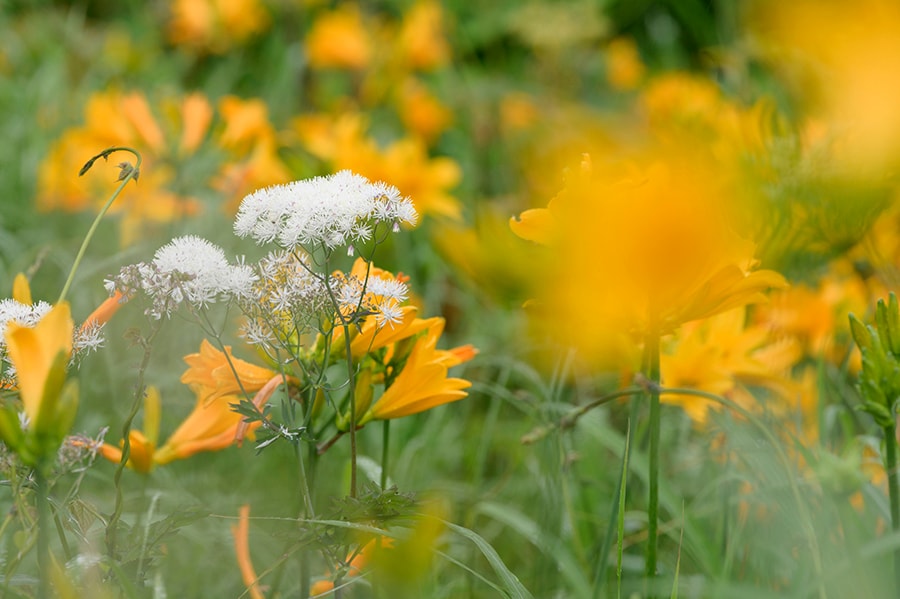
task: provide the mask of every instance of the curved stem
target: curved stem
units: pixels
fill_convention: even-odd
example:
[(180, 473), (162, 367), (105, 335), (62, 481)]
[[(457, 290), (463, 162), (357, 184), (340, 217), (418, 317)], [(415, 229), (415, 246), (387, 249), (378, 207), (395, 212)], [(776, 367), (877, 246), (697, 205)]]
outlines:
[(64, 300), (74, 279), (75, 274), (90, 242), (100, 222), (113, 203), (120, 194), (129, 181), (138, 179), (142, 158), (139, 152), (129, 147), (112, 147), (91, 158), (84, 166), (79, 173), (79, 177), (87, 172), (100, 157), (107, 159), (110, 154), (117, 151), (126, 151), (132, 153), (136, 158), (135, 166), (123, 169), (120, 178), (121, 182), (102, 208), (93, 222), (86, 235), (78, 252), (62, 291), (58, 299), (57, 304)]

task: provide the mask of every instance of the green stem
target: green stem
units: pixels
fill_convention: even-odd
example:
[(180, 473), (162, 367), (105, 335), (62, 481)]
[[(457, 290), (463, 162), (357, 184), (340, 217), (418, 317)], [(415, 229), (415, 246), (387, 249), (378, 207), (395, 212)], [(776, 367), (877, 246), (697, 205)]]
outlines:
[(645, 363), (647, 367), (647, 377), (651, 383), (648, 387), (648, 393), (650, 402), (649, 429), (649, 461), (648, 484), (649, 488), (648, 509), (648, 538), (646, 552), (645, 573), (650, 580), (657, 575), (657, 555), (658, 533), (659, 503), (659, 463), (660, 441), (660, 396), (659, 392), (660, 372), (659, 362), (660, 358), (660, 337), (655, 327), (651, 327), (646, 339), (645, 352)]
[(350, 327), (345, 321), (342, 325), (345, 344), (346, 356), (348, 372), (350, 423), (349, 427), (351, 456), (350, 491), (350, 497), (356, 498), (357, 494), (357, 443), (356, 432), (357, 424), (355, 388), (355, 373), (353, 365), (350, 334)]
[(381, 489), (385, 490), (387, 486), (388, 474), (389, 453), (390, 431), (390, 420), (383, 420), (383, 430), (381, 470), (380, 483)]
[[(885, 439), (885, 466), (888, 478), (892, 532), (896, 533), (900, 532), (900, 489), (898, 489), (897, 456), (897, 442), (894, 424), (883, 428)], [(900, 592), (900, 548), (895, 548), (893, 552), (895, 595)]]
[(139, 368), (134, 399), (131, 409), (123, 425), (123, 437), (122, 456), (114, 474), (114, 484), (116, 493), (114, 510), (106, 526), (106, 540), (108, 555), (115, 561), (116, 527), (124, 508), (123, 496), (121, 486), (121, 479), (130, 457), (130, 433), (133, 422), (143, 403), (146, 387), (144, 381), (144, 376), (150, 360), (152, 347), (152, 340), (160, 329), (159, 320), (149, 336), (141, 341), (144, 350), (144, 354)]
[(129, 181), (136, 180), (139, 175), (142, 158), (139, 152), (129, 147), (112, 147), (91, 158), (78, 175), (82, 175), (89, 170), (95, 161), (100, 158), (107, 159), (110, 154), (116, 151), (126, 151), (132, 153), (136, 158), (136, 165), (129, 170), (123, 170), (124, 175), (121, 179), (121, 183), (107, 201), (93, 222), (81, 245), (57, 303), (64, 301), (88, 246), (100, 222)]
[(38, 599), (49, 599), (50, 560), (49, 545), (50, 534), (49, 527), (50, 515), (49, 492), (49, 485), (42, 464), (34, 469), (37, 497), (37, 553), (39, 573), (38, 580)]

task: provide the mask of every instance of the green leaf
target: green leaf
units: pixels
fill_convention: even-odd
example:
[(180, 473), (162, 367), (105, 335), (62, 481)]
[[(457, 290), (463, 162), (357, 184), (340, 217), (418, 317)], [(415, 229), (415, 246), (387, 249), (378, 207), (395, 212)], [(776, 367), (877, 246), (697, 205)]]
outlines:
[(488, 561), (501, 580), (502, 585), (508, 596), (514, 599), (533, 599), (533, 597), (514, 574), (510, 571), (492, 546), (482, 537), (473, 531), (464, 527), (449, 522), (443, 521), (448, 528), (463, 537), (473, 542)]

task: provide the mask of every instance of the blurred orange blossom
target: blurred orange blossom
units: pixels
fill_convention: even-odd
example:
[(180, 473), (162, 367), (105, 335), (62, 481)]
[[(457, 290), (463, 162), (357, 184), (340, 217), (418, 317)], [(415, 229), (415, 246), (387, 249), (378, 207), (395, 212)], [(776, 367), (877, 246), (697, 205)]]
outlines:
[(585, 156), (579, 170), (568, 177), (565, 188), (543, 209), (528, 210), (509, 223), (519, 237), (547, 246), (547, 262), (534, 274), (534, 319), (540, 330), (595, 357), (608, 357), (617, 352), (623, 336), (667, 333), (687, 321), (704, 318), (749, 303), (764, 301), (768, 288), (787, 286), (783, 276), (769, 270), (754, 271), (753, 245), (729, 230), (727, 206), (730, 188), (712, 165), (705, 165), (686, 149), (682, 157), (662, 153), (644, 170), (633, 169), (624, 177), (618, 172), (606, 176), (594, 170), (589, 156)]

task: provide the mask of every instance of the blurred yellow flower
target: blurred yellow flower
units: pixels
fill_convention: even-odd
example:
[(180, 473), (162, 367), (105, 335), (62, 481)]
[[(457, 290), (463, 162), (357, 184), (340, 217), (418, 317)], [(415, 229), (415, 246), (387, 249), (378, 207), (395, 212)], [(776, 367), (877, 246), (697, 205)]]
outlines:
[(171, 18), (168, 25), (168, 38), (171, 43), (199, 52), (221, 54), (266, 30), (270, 23), (270, 17), (262, 0), (172, 0), (170, 4)]
[[(51, 148), (39, 169), (37, 205), (41, 211), (57, 210), (78, 211), (101, 206), (109, 196), (112, 179), (111, 173), (106, 169), (94, 168), (82, 177), (76, 175), (86, 160), (100, 149), (116, 146), (134, 147), (141, 151), (144, 159), (140, 184), (133, 186), (112, 205), (109, 213), (122, 215), (122, 243), (127, 244), (140, 236), (142, 228), (148, 224), (161, 224), (196, 213), (200, 206), (194, 199), (174, 193), (169, 188), (175, 178), (175, 172), (167, 163), (168, 146), (163, 127), (156, 119), (145, 97), (138, 93), (121, 93), (113, 91), (92, 95), (85, 109), (86, 124), (66, 131)], [(173, 122), (165, 124), (184, 129), (179, 143), (180, 152), (191, 152), (205, 135), (208, 125), (209, 106), (204, 97), (196, 94), (165, 104), (163, 114), (174, 114)]]
[(779, 273), (753, 270), (753, 245), (734, 234), (728, 227), (729, 216), (725, 202), (730, 190), (715, 169), (698, 159), (688, 162), (684, 156), (697, 156), (686, 150), (682, 157), (660, 155), (667, 160), (624, 178), (619, 174), (596, 177), (588, 157), (546, 209), (529, 210), (510, 222), (514, 232), (524, 238), (548, 245), (550, 258), (547, 267), (532, 277), (537, 305), (536, 322), (541, 330), (598, 358), (617, 352), (622, 335), (666, 333), (687, 322), (765, 299), (764, 290), (787, 285)]
[(634, 40), (630, 38), (618, 37), (611, 40), (604, 49), (604, 56), (606, 64), (606, 74), (607, 80), (614, 89), (623, 90), (631, 90), (636, 88), (640, 83), (646, 71)]
[[(256, 99), (243, 100), (229, 95), (218, 103), (222, 122), (214, 127), (215, 113), (207, 98), (198, 92), (179, 98), (165, 98), (153, 111), (143, 94), (110, 91), (96, 94), (87, 102), (85, 125), (67, 130), (51, 148), (40, 167), (37, 203), (40, 210), (80, 211), (101, 206), (109, 195), (113, 177), (107, 169), (95, 168), (79, 178), (77, 173), (86, 160), (100, 149), (116, 146), (134, 147), (143, 154), (140, 184), (132, 186), (112, 206), (109, 212), (120, 215), (121, 242), (124, 246), (144, 236), (152, 227), (198, 214), (203, 206), (191, 194), (200, 195), (212, 187), (226, 197), (225, 210), (232, 212), (243, 196), (255, 189), (289, 181), (290, 175), (278, 154), (277, 134), (269, 121), (266, 104)], [(194, 170), (191, 161), (208, 150), (213, 143), (226, 151), (215, 153), (219, 160), (218, 171), (207, 178), (194, 176), (194, 172), (208, 172), (208, 168)]]
[(421, 83), (413, 79), (408, 79), (400, 88), (397, 111), (406, 129), (415, 135), (430, 143), (440, 136), (451, 124), (453, 120), (453, 113)]
[(790, 2), (759, 2), (750, 14), (749, 25), (770, 64), (791, 82), (810, 115), (824, 118), (844, 142), (844, 160), (849, 170), (862, 170), (876, 177), (886, 169), (895, 169), (900, 148), (900, 113), (896, 108), (900, 103), (900, 6), (892, 0), (797, 0)]
[(503, 213), (497, 208), (486, 208), (475, 213), (474, 226), (466, 226), (456, 222), (443, 222), (433, 228), (432, 239), (441, 256), (481, 292), (487, 293), (494, 300), (521, 304), (522, 299), (528, 296), (529, 285), (539, 259), (539, 249), (523, 243), (510, 229), (507, 213)]
[(241, 201), (246, 195), (255, 190), (290, 181), (291, 175), (278, 153), (277, 133), (270, 121), (266, 104), (258, 99), (243, 100), (234, 96), (226, 96), (219, 101), (219, 109), (224, 125), (218, 141), (231, 157), (231, 161), (223, 165), (221, 172), (214, 182), (214, 187), (222, 193), (226, 200), (224, 207), (227, 214), (234, 214)]
[[(697, 389), (732, 399), (750, 411), (759, 408), (757, 401), (745, 386), (764, 387), (784, 398), (791, 395), (790, 370), (802, 356), (801, 348), (795, 339), (787, 337), (776, 339), (771, 331), (763, 325), (746, 325), (746, 308), (742, 307), (717, 314), (705, 320), (687, 323), (664, 345), (660, 360), (662, 385), (669, 387)], [(720, 409), (719, 404), (695, 396), (662, 394), (661, 401), (681, 406), (697, 425), (706, 423), (709, 408)]]
[(372, 57), (372, 43), (370, 34), (358, 7), (353, 4), (343, 4), (333, 11), (317, 15), (305, 40), (307, 59), (311, 67), (320, 69), (329, 68), (360, 70), (368, 66)]
[(366, 136), (364, 121), (357, 115), (343, 115), (333, 119), (320, 116), (300, 118), (294, 121), (294, 130), (307, 149), (321, 159), (329, 163), (330, 170), (337, 171), (346, 169), (376, 181), (381, 181), (396, 186), (403, 195), (411, 198), (419, 215), (432, 214), (458, 219), (462, 212), (458, 201), (449, 191), (459, 183), (462, 174), (459, 165), (452, 159), (445, 157), (430, 158), (422, 139), (406, 138), (391, 143), (383, 149), (372, 139)]
[(430, 71), (446, 65), (449, 61), (450, 55), (450, 49), (444, 31), (444, 16), (441, 3), (434, 0), (417, 0), (404, 15), (403, 20), (396, 42), (403, 59), (403, 63), (409, 68), (417, 70)]
[(520, 92), (511, 92), (503, 96), (500, 101), (499, 108), (500, 128), (507, 133), (524, 130), (530, 128), (537, 122), (541, 115), (534, 98), (527, 94)]

